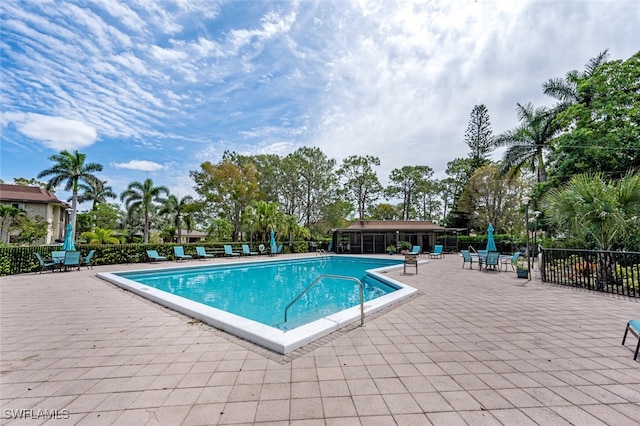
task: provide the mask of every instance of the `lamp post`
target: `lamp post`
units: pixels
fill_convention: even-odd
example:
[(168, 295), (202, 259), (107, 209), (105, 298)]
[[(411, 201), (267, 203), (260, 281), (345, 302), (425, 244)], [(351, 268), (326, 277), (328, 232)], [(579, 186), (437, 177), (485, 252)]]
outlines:
[(537, 253), (537, 230), (538, 218), (541, 214), (541, 212), (539, 211), (535, 211), (531, 213), (534, 215), (535, 219), (534, 225), (533, 242), (533, 250), (534, 260)]
[(530, 280), (531, 274), (531, 261), (530, 254), (529, 249), (530, 251), (529, 236), (529, 207), (530, 197), (523, 197), (523, 201), (525, 208), (525, 229), (526, 251), (528, 271), (528, 280)]
[(397, 229), (396, 234), (396, 253), (400, 253), (400, 250), (399, 245), (400, 244), (399, 237), (399, 232)]
[(509, 227), (510, 237), (510, 250), (513, 254), (513, 222), (511, 221), (508, 222)]

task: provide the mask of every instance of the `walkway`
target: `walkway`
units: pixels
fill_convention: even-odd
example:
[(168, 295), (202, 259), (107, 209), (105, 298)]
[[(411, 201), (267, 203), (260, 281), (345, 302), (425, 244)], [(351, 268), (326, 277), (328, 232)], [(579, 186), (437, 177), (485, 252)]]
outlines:
[[(63, 418), (46, 424), (117, 425), (150, 424), (173, 425), (229, 424), (372, 425), (412, 424), (417, 425), (533, 425), (625, 425), (640, 424), (640, 363), (632, 360), (635, 339), (629, 339), (625, 348), (620, 343), (627, 319), (640, 318), (639, 301), (516, 279), (514, 273), (495, 273), (461, 269), (462, 258), (449, 255), (420, 265), (419, 274), (402, 275), (402, 268), (388, 274), (419, 289), (420, 295), (367, 319), (365, 328), (354, 325), (284, 358), (142, 299), (96, 278), (94, 273), (160, 265), (100, 266), (79, 272), (3, 277), (0, 285), (1, 331), (0, 399), (2, 424), (43, 424), (47, 415)], [(11, 420), (20, 414), (39, 418), (26, 421)], [(215, 259), (215, 263), (239, 261)]]

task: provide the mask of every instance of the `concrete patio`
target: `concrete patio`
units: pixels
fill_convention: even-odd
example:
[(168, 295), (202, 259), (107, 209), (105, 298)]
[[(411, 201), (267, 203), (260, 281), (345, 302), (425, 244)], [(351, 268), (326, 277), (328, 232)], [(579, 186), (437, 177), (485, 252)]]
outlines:
[[(640, 317), (640, 301), (518, 279), (513, 272), (483, 272), (460, 268), (463, 260), (454, 254), (419, 265), (419, 273), (403, 275), (401, 267), (388, 275), (419, 289), (419, 295), (366, 319), (365, 327), (353, 325), (286, 356), (276, 354), (154, 304), (95, 277), (95, 272), (159, 267), (178, 264), (97, 266), (94, 270), (3, 277), (0, 286), (1, 353), (0, 394), (2, 424), (161, 425), (265, 424), (284, 425), (501, 425), (625, 425), (640, 424), (640, 362), (632, 359), (636, 341), (632, 335), (622, 347), (621, 340), (627, 320)], [(214, 264), (239, 261), (215, 259)]]

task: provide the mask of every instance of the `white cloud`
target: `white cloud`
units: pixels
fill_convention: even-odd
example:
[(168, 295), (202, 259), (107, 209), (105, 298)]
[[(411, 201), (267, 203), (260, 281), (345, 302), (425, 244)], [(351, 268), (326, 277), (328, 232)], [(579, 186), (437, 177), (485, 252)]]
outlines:
[(164, 166), (155, 162), (151, 161), (143, 160), (132, 160), (125, 163), (116, 163), (114, 162), (110, 163), (110, 166), (117, 169), (126, 169), (143, 171), (152, 172), (162, 170)]
[(74, 150), (84, 148), (93, 144), (97, 138), (97, 133), (95, 128), (82, 122), (63, 118), (32, 113), (10, 113), (2, 113), (1, 122), (5, 125), (12, 123), (19, 132), (32, 139), (40, 142), (45, 146), (57, 151), (66, 150)]

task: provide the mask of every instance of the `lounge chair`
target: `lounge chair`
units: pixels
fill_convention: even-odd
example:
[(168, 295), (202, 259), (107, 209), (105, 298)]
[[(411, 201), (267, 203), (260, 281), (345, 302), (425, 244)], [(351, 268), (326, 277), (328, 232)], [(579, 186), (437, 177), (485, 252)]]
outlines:
[(520, 255), (520, 251), (516, 252), (511, 256), (500, 256), (500, 260), (502, 265), (505, 265), (505, 271), (507, 271), (507, 265), (511, 265), (513, 271), (515, 271), (515, 267), (517, 263), (517, 261)]
[(408, 253), (409, 254), (405, 254), (404, 265), (404, 272), (406, 275), (406, 270), (407, 266), (415, 266), (416, 270), (416, 275), (418, 272), (418, 254), (414, 254)]
[(36, 257), (39, 263), (39, 270), (35, 272), (40, 273), (41, 273), (45, 270), (50, 268), (53, 273), (56, 262), (53, 261), (49, 262), (45, 262), (39, 253), (35, 252), (34, 254)]
[(203, 259), (210, 258), (214, 258), (214, 255), (210, 254), (207, 254), (205, 248), (202, 246), (196, 246), (196, 257)]
[(413, 246), (411, 252), (410, 252), (407, 254), (417, 255), (419, 256), (421, 252), (421, 246), (417, 245), (415, 246)]
[(185, 255), (183, 246), (175, 246), (173, 247), (174, 253), (174, 257), (178, 260), (187, 260), (192, 259), (192, 255)]
[(66, 251), (63, 263), (64, 263), (64, 270), (66, 271), (71, 268), (77, 268), (77, 270), (80, 270), (80, 254), (82, 254), (78, 251)]
[(634, 360), (637, 359), (640, 348), (640, 320), (630, 320), (627, 324), (623, 338), (622, 343), (624, 346), (627, 335), (627, 333), (630, 331), (638, 340), (634, 355)]
[(258, 255), (258, 252), (252, 251), (250, 249), (248, 245), (247, 244), (243, 244), (242, 247), (243, 251), (242, 254), (245, 255), (253, 256), (254, 255)]
[(146, 252), (150, 262), (159, 261), (163, 261), (167, 260), (167, 257), (163, 256), (160, 256), (157, 251), (158, 250), (147, 250)]
[(473, 258), (470, 253), (469, 250), (463, 250), (459, 251), (461, 252), (463, 259), (463, 263), (462, 268), (464, 268), (464, 267), (467, 262), (470, 263), (470, 269), (473, 269), (472, 264), (473, 266)]
[(435, 245), (434, 248), (433, 253), (432, 251), (429, 255), (430, 258), (442, 258), (444, 257), (443, 250), (443, 246), (441, 245)]
[(235, 252), (233, 252), (232, 247), (231, 245), (224, 245), (224, 252), (225, 256), (240, 256), (240, 254)]
[(94, 249), (95, 250), (91, 250), (85, 258), (82, 263), (84, 265), (88, 268), (86, 269), (93, 269), (92, 263), (92, 259), (94, 255), (96, 250)]
[(499, 260), (499, 256), (500, 256), (499, 252), (495, 251), (490, 251), (487, 255), (486, 259), (484, 259), (484, 268), (486, 272), (489, 269), (494, 270), (499, 272), (500, 271)]

